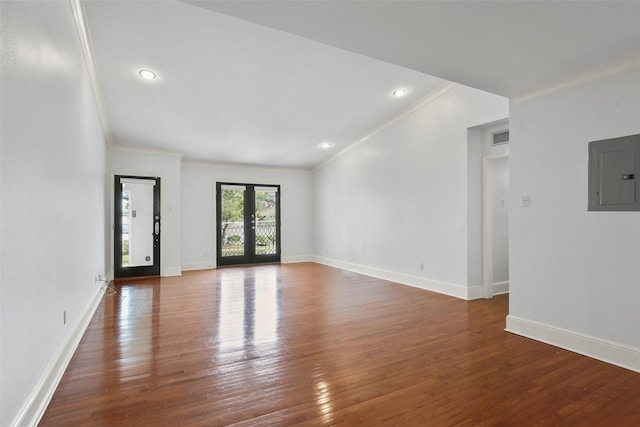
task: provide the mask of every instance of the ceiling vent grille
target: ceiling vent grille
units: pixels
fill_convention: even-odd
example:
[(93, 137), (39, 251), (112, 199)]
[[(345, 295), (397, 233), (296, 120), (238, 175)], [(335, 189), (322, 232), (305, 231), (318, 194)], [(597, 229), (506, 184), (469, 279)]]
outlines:
[(492, 134), (492, 145), (498, 145), (505, 144), (509, 143), (509, 130), (505, 130), (497, 132), (496, 132)]

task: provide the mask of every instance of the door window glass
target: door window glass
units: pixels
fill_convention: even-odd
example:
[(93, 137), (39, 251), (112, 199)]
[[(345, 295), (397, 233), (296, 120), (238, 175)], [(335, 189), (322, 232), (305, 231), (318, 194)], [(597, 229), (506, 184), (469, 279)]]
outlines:
[(277, 254), (276, 241), (276, 205), (277, 187), (255, 187), (254, 191), (255, 197), (255, 226), (255, 247), (254, 249), (256, 254)]
[(245, 186), (236, 186), (226, 185), (221, 187), (221, 221), (222, 257), (244, 256), (245, 252), (244, 248), (245, 238), (245, 224), (244, 220), (245, 190)]

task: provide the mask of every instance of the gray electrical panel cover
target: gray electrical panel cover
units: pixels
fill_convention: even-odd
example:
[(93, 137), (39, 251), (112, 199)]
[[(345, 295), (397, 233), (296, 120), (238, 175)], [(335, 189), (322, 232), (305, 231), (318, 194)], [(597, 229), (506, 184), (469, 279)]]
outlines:
[(604, 140), (589, 142), (588, 190), (589, 194), (588, 211), (640, 211), (640, 188), (637, 184), (640, 158), (640, 134)]

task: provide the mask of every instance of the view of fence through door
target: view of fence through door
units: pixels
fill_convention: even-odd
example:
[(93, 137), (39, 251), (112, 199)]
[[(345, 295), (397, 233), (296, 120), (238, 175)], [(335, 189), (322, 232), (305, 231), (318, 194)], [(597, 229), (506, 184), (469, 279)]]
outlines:
[(114, 277), (151, 276), (160, 274), (160, 178), (148, 177), (115, 176), (114, 203)]
[(217, 265), (228, 265), (280, 261), (280, 186), (245, 184), (217, 183)]

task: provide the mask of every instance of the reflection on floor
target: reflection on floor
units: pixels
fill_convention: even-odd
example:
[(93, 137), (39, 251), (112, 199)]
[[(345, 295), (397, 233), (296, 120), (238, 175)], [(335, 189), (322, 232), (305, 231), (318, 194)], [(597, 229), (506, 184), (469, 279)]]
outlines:
[(145, 426), (366, 425), (407, 425), (426, 426), (477, 425), (640, 425), (640, 374), (504, 332), (508, 296), (469, 302), (313, 263), (225, 268), (185, 273), (182, 277), (119, 281), (118, 294), (104, 297), (40, 424), (44, 426)]

